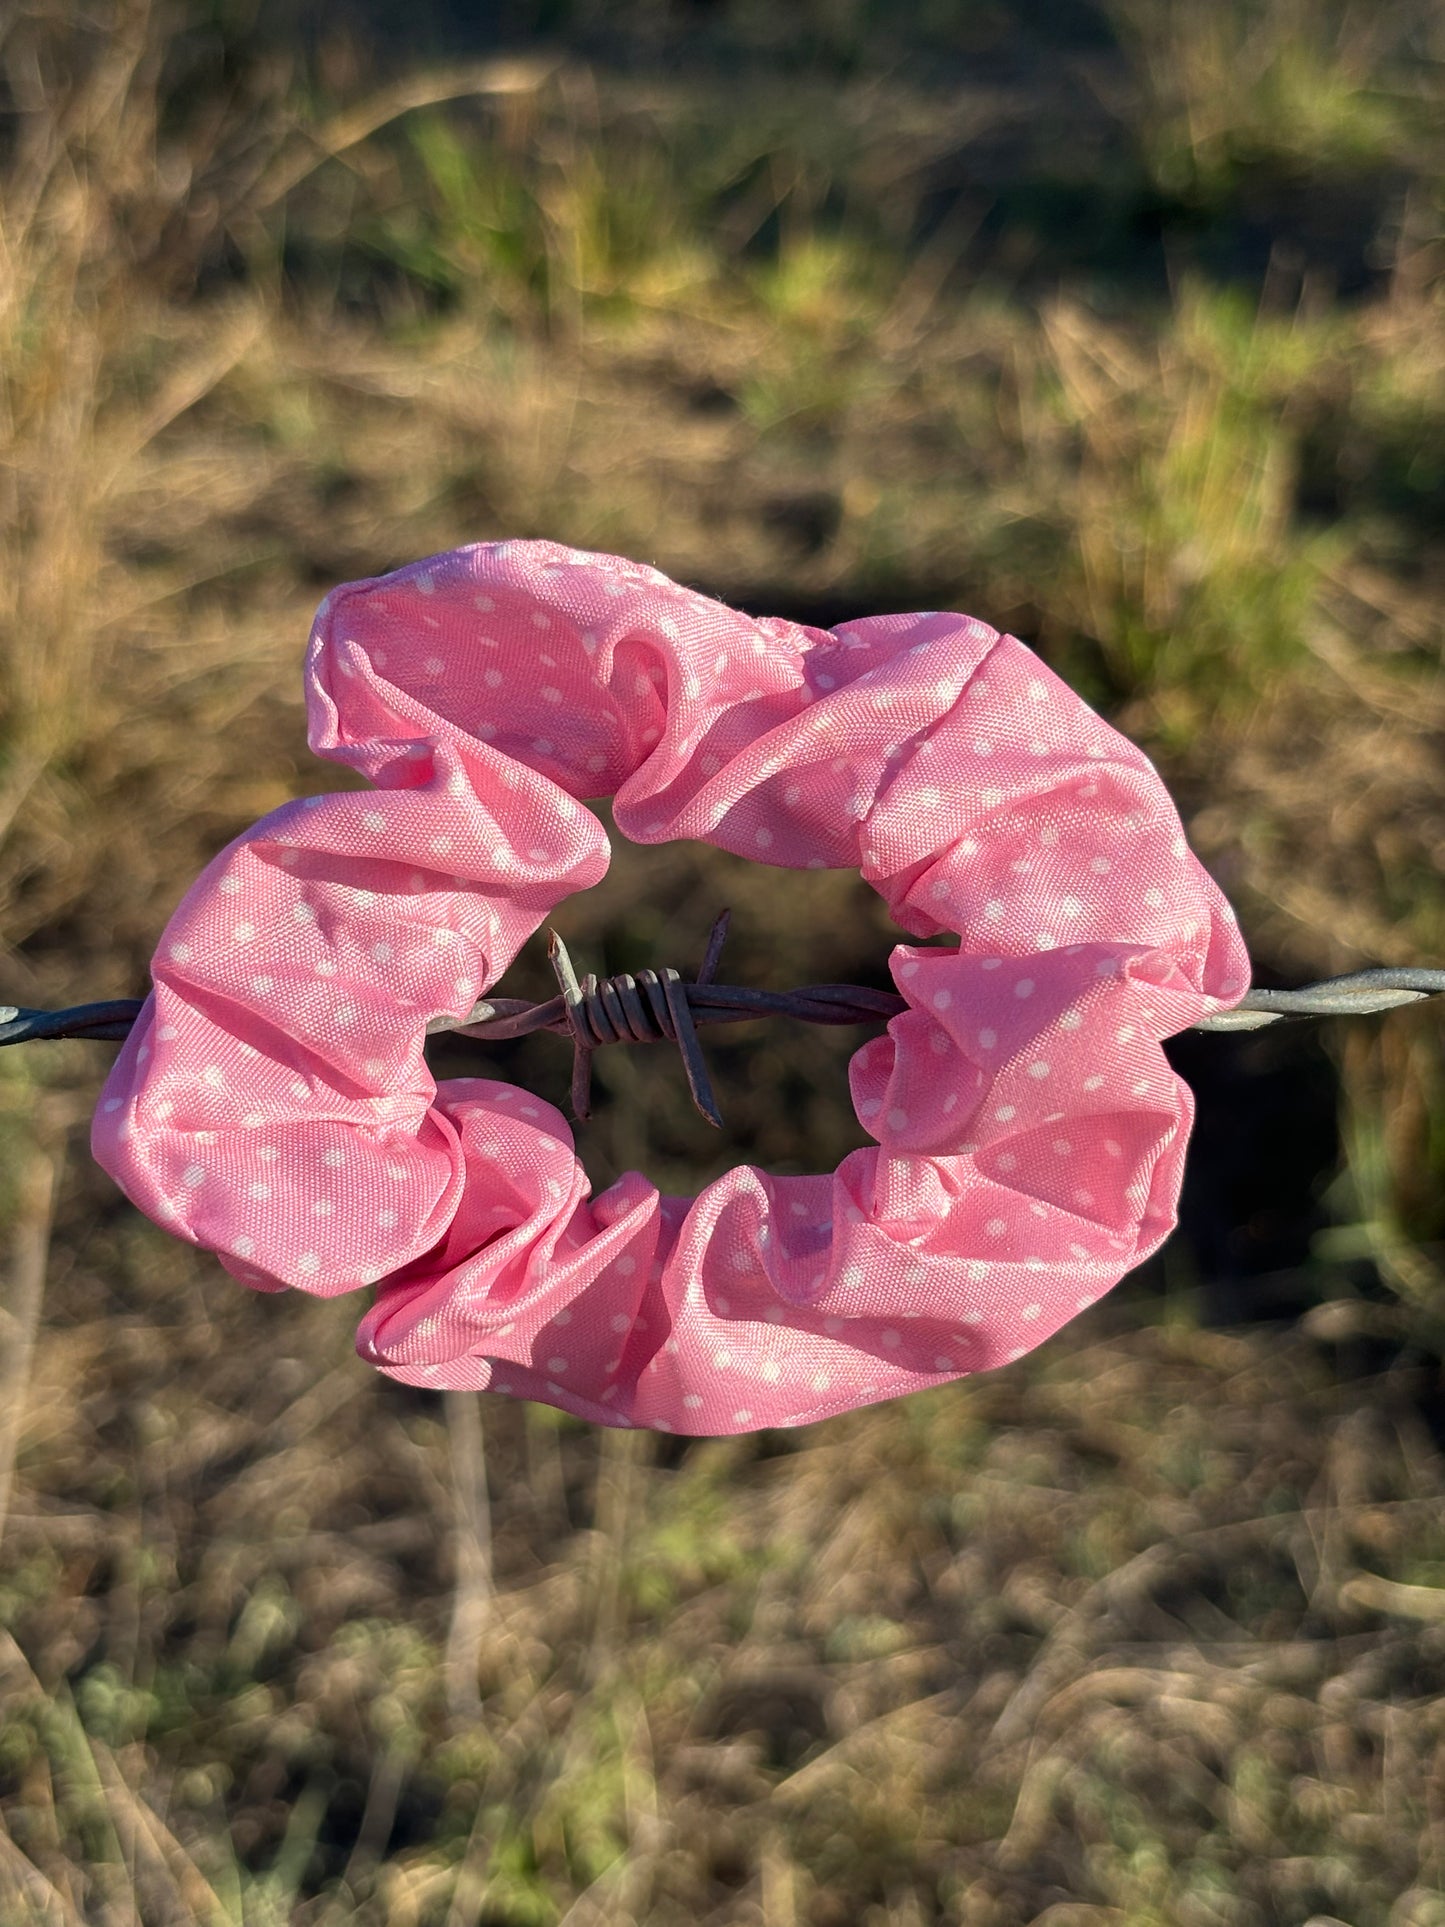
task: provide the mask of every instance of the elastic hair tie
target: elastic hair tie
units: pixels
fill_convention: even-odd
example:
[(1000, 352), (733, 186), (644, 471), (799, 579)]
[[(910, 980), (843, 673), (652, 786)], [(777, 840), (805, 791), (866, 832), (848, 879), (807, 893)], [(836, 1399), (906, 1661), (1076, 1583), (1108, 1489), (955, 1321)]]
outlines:
[[(148, 996), (107, 1078), (93, 1126), (93, 1154), (137, 1207), (257, 1290), (377, 1288), (357, 1348), (387, 1375), (422, 1387), (490, 1390), (553, 1405), (601, 1424), (713, 1435), (800, 1424), (1017, 1359), (1106, 1292), (1173, 1229), (1193, 1103), (1160, 1043), (1246, 993), (1250, 965), (1228, 903), (1187, 847), (1177, 812), (1151, 764), (1015, 639), (949, 612), (862, 618), (826, 631), (742, 615), (639, 564), (538, 541), (474, 545), (332, 592), (319, 609), (304, 666), (310, 748), (361, 772), (373, 787), (284, 805), (227, 845), (190, 888), (164, 931)], [(610, 847), (587, 797), (611, 797), (618, 831), (642, 844), (690, 838), (781, 868), (856, 868), (913, 938), (955, 933), (957, 947), (899, 943), (890, 964), (905, 1007), (849, 1061), (851, 1097), (875, 1144), (849, 1153), (830, 1176), (777, 1176), (743, 1164), (689, 1198), (667, 1197), (633, 1171), (593, 1198), (563, 1113), (527, 1091), (487, 1077), (434, 1082), (422, 1053), (428, 1026), (460, 1027), (559, 901), (602, 880)]]

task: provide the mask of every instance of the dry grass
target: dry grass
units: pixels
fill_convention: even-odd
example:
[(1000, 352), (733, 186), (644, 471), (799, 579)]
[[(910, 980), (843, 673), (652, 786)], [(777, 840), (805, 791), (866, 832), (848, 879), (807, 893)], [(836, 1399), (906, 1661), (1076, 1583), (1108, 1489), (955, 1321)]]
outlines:
[(1068, 1897), (1128, 1921), (1302, 1920), (1312, 1908), (1379, 1921), (1407, 1889), (1418, 1901), (1390, 1918), (1427, 1924), (1445, 1849), (1439, 1782), (1441, 1459), (1411, 1409), (1419, 1372), (1338, 1384), (1308, 1342), (1138, 1328), (1106, 1313), (1022, 1368), (792, 1435), (663, 1447), (502, 1403), (466, 1417), (359, 1374), (347, 1356), (344, 1307), (272, 1303), (273, 1367), (257, 1387), (251, 1306), (202, 1278), (195, 1257), (130, 1219), (91, 1236), (81, 1269), (104, 1311), (50, 1330), (40, 1348), (7, 1546), (4, 1759), (14, 1907), (26, 1861), (79, 1918), (420, 1921), (599, 1919), (1032, 1921)]
[[(1118, 50), (1039, 57), (1032, 22), (968, 24), (967, 71), (919, 72), (866, 7), (805, 8), (810, 67), (739, 86), (704, 63), (685, 82), (564, 50), (414, 65), (335, 39), (315, 57), (185, 12), (100, 0), (90, 13), (37, 5), (0, 23), (8, 127), (0, 168), (0, 904), (7, 999), (41, 1004), (140, 991), (160, 925), (204, 860), (263, 810), (338, 779), (305, 757), (298, 656), (323, 588), (480, 535), (539, 534), (632, 553), (761, 610), (958, 605), (1019, 629), (1158, 757), (1262, 959), (1289, 973), (1445, 957), (1441, 884), (1441, 169), (1426, 9), (1360, 18), (1130, 0)], [(592, 1431), (543, 1409), (411, 1394), (354, 1361), (349, 1305), (251, 1298), (118, 1200), (85, 1151), (102, 1045), (0, 1053), (0, 1188), (8, 1229), (0, 1436), (0, 1921), (546, 1927), (687, 1919), (784, 1927), (1274, 1927), (1442, 1927), (1442, 1466), (1428, 1426), (1445, 1346), (1445, 1099), (1433, 1010), (1339, 1034), (1344, 1156), (1311, 1277), (1324, 1298), (1298, 1327), (1223, 1334), (1127, 1292), (1009, 1371), (789, 1435), (690, 1443)], [(739, 981), (881, 980), (891, 926), (851, 878), (787, 878), (696, 849), (622, 850), (606, 887), (558, 918), (587, 963), (690, 962), (724, 901)], [(604, 1057), (584, 1154), (598, 1183), (631, 1166), (682, 1192), (745, 1155), (775, 1170), (828, 1168), (862, 1137), (841, 1098), (850, 1037), (777, 1030), (708, 1041), (730, 1130), (708, 1134), (664, 1054)], [(1249, 222), (1298, 195), (1361, 231), (1323, 221), (1248, 282)], [(776, 10), (737, 2), (705, 31), (746, 51), (776, 40)], [(544, 1039), (498, 1061), (560, 1097), (566, 1062)], [(953, 29), (920, 7), (916, 44), (944, 64)], [(670, 32), (640, 0), (614, 31)]]

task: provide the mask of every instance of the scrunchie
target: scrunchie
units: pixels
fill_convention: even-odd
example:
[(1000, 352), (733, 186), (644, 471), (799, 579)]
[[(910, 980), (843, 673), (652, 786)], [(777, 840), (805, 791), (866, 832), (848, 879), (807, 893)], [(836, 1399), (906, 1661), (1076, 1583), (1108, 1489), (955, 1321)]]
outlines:
[[(708, 1435), (799, 1424), (1016, 1359), (1101, 1296), (1172, 1230), (1193, 1103), (1159, 1041), (1244, 995), (1250, 964), (1227, 902), (1187, 847), (1177, 814), (1152, 765), (1015, 639), (955, 613), (864, 617), (830, 632), (741, 614), (633, 562), (538, 541), (472, 546), (331, 592), (319, 610), (305, 663), (310, 748), (362, 772), (374, 789), (312, 797), (271, 812), (213, 859), (171, 917), (153, 965), (154, 988), (112, 1068), (94, 1120), (93, 1154), (141, 1209), (254, 1288), (331, 1294), (378, 1285), (357, 1349), (387, 1374), (418, 1386), (509, 1392), (609, 1425)], [(629, 1172), (594, 1199), (562, 1113), (526, 1091), (486, 1077), (434, 1083), (421, 1050), (428, 1019), (466, 1016), (559, 901), (602, 880), (610, 852), (589, 797), (611, 796), (620, 832), (641, 843), (693, 838), (778, 867), (856, 867), (913, 937), (958, 933), (958, 947), (896, 946), (892, 974), (909, 1007), (851, 1058), (850, 1091), (875, 1145), (850, 1153), (832, 1175), (781, 1177), (741, 1165), (687, 1200)]]

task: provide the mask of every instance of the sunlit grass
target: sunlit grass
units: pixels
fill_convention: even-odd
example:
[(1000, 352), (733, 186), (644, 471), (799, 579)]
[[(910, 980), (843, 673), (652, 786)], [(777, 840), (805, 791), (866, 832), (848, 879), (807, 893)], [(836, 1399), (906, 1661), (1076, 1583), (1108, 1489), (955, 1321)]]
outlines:
[(1297, 515), (1298, 451), (1290, 410), (1338, 339), (1337, 332), (1250, 315), (1239, 298), (1187, 289), (1168, 334), (1141, 339), (1137, 331), (1109, 327), (1074, 304), (1061, 304), (1043, 317), (1048, 358), (1041, 371), (1077, 447), (1073, 509), (1079, 576), (1073, 588), (1076, 625), (1095, 640), (1121, 691), (1157, 697), (1165, 742), (1187, 743), (1207, 717), (1236, 721), (1270, 685), (1300, 666), (1324, 575), (1349, 549), (1346, 531), (1305, 526)]
[(1222, 0), (1206, 7), (1188, 0), (1112, 0), (1108, 10), (1134, 54), (1144, 91), (1141, 131), (1151, 167), (1162, 189), (1213, 202), (1228, 194), (1251, 168), (1263, 165), (1293, 178), (1329, 177), (1409, 162), (1431, 134), (1431, 103), (1419, 62), (1423, 15), (1393, 7), (1365, 8), (1332, 0)]

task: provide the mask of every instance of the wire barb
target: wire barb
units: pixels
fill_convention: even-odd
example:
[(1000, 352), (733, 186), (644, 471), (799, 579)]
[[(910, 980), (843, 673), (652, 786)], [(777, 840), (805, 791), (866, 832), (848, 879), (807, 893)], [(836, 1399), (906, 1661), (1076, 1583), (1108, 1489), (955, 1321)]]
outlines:
[[(563, 938), (553, 929), (549, 934), (548, 956), (561, 990), (561, 999), (574, 1044), (571, 1098), (575, 1119), (586, 1122), (590, 1116), (591, 1054), (604, 1043), (671, 1041), (679, 1047), (694, 1103), (704, 1119), (721, 1129), (722, 1121), (696, 1031), (687, 991), (676, 969), (641, 970), (635, 979), (629, 972), (601, 980), (590, 974), (580, 984)], [(725, 909), (712, 926), (697, 984), (707, 984), (716, 969), (731, 913)]]

